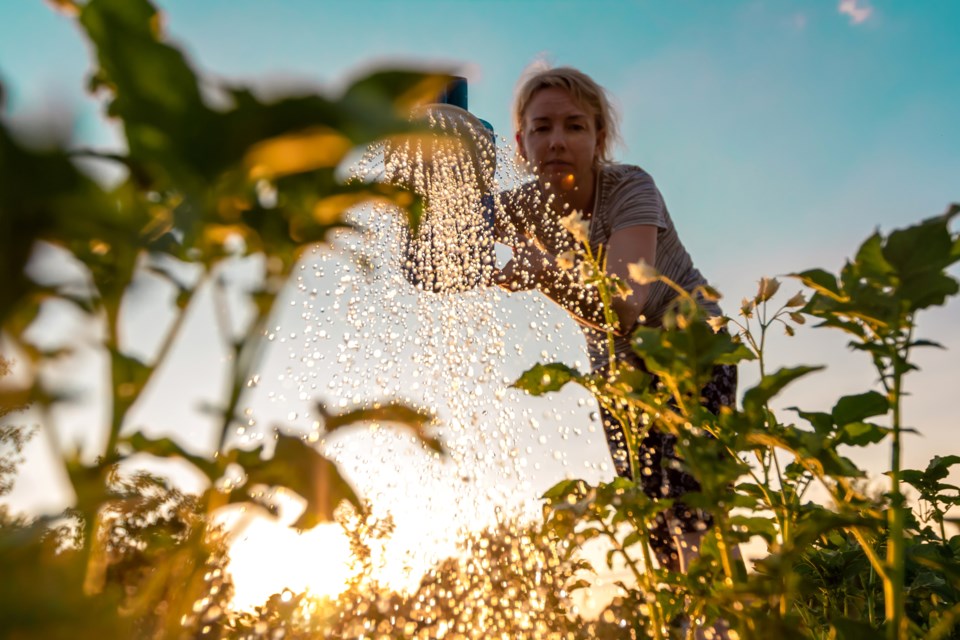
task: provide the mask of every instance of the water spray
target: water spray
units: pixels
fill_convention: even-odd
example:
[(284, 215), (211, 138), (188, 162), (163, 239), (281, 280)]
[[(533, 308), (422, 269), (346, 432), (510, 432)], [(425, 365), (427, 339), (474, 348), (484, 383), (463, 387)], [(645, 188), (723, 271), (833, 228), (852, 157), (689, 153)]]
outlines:
[(406, 231), (402, 244), (402, 270), (407, 281), (422, 290), (435, 293), (461, 292), (489, 282), (495, 263), (493, 242), (494, 212), (494, 178), (496, 167), (496, 141), (493, 126), (468, 111), (468, 86), (465, 78), (454, 76), (434, 102), (418, 108), (413, 116), (429, 125), (429, 133), (389, 146), (385, 154), (385, 168), (388, 179), (419, 194), (425, 200), (425, 211), (417, 232)]

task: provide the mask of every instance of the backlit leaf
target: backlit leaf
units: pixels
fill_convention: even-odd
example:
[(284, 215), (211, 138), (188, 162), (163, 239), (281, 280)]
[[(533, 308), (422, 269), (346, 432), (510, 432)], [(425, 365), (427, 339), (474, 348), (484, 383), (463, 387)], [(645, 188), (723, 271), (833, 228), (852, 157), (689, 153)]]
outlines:
[(317, 126), (307, 129), (274, 137), (257, 143), (247, 153), (244, 160), (251, 179), (269, 179), (285, 175), (304, 172), (338, 165), (353, 146), (352, 142), (342, 134), (328, 127)]
[(330, 413), (328, 409), (321, 403), (317, 403), (317, 410), (322, 418), (324, 427), (327, 432), (333, 432), (344, 427), (363, 422), (383, 422), (399, 424), (409, 428), (420, 441), (429, 448), (439, 454), (443, 454), (444, 450), (440, 441), (426, 432), (426, 428), (433, 420), (433, 416), (428, 412), (397, 402), (389, 402), (382, 404), (378, 403), (372, 406), (354, 409), (335, 414)]
[(165, 458), (178, 457), (190, 463), (206, 476), (209, 480), (214, 481), (219, 478), (221, 471), (216, 463), (206, 457), (190, 453), (173, 440), (167, 437), (155, 439), (138, 432), (122, 439), (120, 444), (127, 444), (133, 449), (133, 453), (144, 453)]
[(838, 429), (838, 444), (845, 444), (853, 446), (864, 446), (877, 443), (883, 440), (888, 434), (892, 432), (892, 429), (865, 422), (848, 422)]
[(796, 380), (813, 372), (823, 370), (824, 366), (798, 366), (800, 367), (783, 368), (771, 374), (764, 376), (756, 386), (746, 391), (743, 400), (744, 409), (758, 411), (763, 407), (786, 386)]
[(272, 457), (267, 460), (245, 458), (243, 467), (248, 477), (248, 485), (262, 484), (274, 487), (282, 487), (293, 491), (306, 500), (307, 506), (303, 514), (294, 525), (299, 528), (308, 529), (321, 522), (332, 521), (334, 510), (343, 500), (347, 500), (357, 508), (361, 508), (360, 500), (333, 464), (302, 439), (277, 432), (276, 446)]
[(871, 391), (861, 394), (841, 397), (832, 409), (833, 422), (841, 426), (848, 423), (861, 421), (866, 418), (885, 414), (889, 409), (889, 402), (885, 396), (875, 391)]
[(537, 364), (522, 374), (511, 386), (525, 391), (531, 395), (537, 396), (550, 392), (557, 391), (571, 381), (583, 381), (583, 376), (577, 370), (560, 363), (551, 364)]
[(803, 284), (813, 289), (818, 293), (834, 300), (842, 301), (846, 298), (841, 292), (835, 276), (832, 274), (822, 269), (813, 269), (802, 272), (791, 274), (791, 276), (800, 279)]

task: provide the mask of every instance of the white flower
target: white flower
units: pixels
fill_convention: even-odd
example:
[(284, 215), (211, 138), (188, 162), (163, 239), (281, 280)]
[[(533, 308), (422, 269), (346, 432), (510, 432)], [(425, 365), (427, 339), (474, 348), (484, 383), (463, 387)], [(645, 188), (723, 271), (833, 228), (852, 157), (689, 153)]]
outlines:
[(584, 220), (580, 212), (576, 210), (569, 215), (560, 218), (560, 225), (569, 232), (574, 238), (578, 242), (585, 245), (589, 243), (589, 221)]
[(805, 298), (802, 292), (799, 292), (791, 298), (786, 302), (785, 306), (789, 308), (792, 307), (800, 307), (806, 304)]
[(588, 283), (592, 282), (597, 277), (597, 272), (593, 264), (585, 260), (578, 263), (579, 277), (581, 282)]
[(562, 269), (567, 270), (574, 268), (576, 252), (571, 250), (569, 251), (565, 251), (556, 256), (556, 265)]
[(623, 280), (615, 276), (610, 276), (610, 284), (613, 294), (618, 297), (625, 300), (634, 292), (629, 285)]
[(716, 333), (725, 328), (728, 322), (729, 322), (729, 318), (722, 316), (714, 316), (707, 319), (707, 322), (712, 329)]
[(645, 285), (656, 281), (660, 275), (658, 271), (641, 258), (638, 262), (628, 264), (628, 273), (630, 278), (641, 285)]
[(757, 295), (755, 299), (756, 303), (764, 302), (772, 298), (778, 290), (780, 286), (779, 281), (775, 278), (768, 278), (764, 277), (760, 281)]

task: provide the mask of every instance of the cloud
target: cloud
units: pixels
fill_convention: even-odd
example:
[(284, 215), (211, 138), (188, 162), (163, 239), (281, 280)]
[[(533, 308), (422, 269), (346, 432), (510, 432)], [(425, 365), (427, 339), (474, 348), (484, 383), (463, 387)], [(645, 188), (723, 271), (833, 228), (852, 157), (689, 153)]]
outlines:
[(851, 24), (856, 25), (863, 23), (870, 18), (874, 11), (873, 7), (869, 5), (869, 0), (839, 0), (838, 10), (840, 14), (850, 16)]

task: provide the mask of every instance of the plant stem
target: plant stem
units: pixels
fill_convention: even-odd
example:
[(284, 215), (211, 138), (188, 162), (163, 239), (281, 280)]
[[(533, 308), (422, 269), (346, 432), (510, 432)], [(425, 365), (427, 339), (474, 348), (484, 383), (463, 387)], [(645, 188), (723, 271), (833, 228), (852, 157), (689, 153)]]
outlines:
[(905, 553), (904, 529), (905, 519), (903, 504), (904, 500), (900, 487), (901, 457), (901, 402), (903, 390), (902, 385), (913, 326), (907, 333), (905, 344), (901, 347), (895, 341), (890, 346), (893, 368), (893, 387), (891, 398), (893, 440), (891, 456), (891, 504), (888, 512), (887, 577), (884, 584), (887, 625), (887, 640), (895, 640), (907, 638), (908, 621), (905, 615), (904, 578)]
[[(638, 584), (643, 585), (646, 591), (653, 592), (655, 588), (650, 579), (653, 569), (652, 558), (646, 540), (640, 540), (645, 566), (645, 572), (640, 572), (632, 558), (627, 554), (626, 550), (620, 543), (615, 534), (603, 519), (600, 519), (600, 524), (605, 534), (611, 541), (616, 550), (621, 554)], [(649, 605), (651, 624), (654, 628), (654, 639), (659, 640), (665, 640), (662, 632), (663, 626), (660, 613), (659, 603), (655, 602)], [(642, 523), (633, 522), (634, 527), (639, 531), (647, 530)]]

